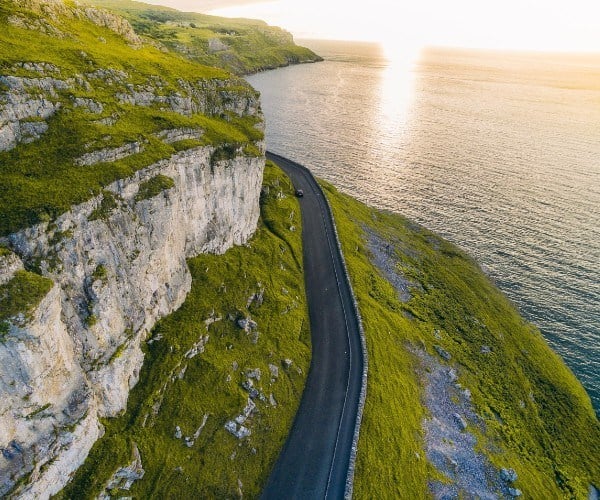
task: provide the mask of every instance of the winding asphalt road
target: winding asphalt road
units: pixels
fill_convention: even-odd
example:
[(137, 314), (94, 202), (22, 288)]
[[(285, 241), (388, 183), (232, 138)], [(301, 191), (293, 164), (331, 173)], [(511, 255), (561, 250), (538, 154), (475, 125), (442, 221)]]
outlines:
[(345, 494), (360, 396), (364, 363), (358, 320), (349, 284), (346, 280), (332, 220), (323, 193), (310, 172), (303, 166), (268, 151), (267, 158), (273, 161), (287, 173), (296, 188), (304, 190), (304, 197), (300, 199), (303, 226), (304, 270), (312, 340), (312, 360), (301, 402), (289, 435), (271, 474), (262, 496), (263, 499), (282, 499), (343, 498)]

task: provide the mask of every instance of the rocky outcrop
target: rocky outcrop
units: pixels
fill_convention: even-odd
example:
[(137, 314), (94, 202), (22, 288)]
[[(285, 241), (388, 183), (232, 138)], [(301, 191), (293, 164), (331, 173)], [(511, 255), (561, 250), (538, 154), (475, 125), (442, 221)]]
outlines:
[(87, 7), (83, 11), (88, 19), (99, 26), (107, 28), (121, 36), (130, 43), (133, 47), (139, 47), (143, 44), (141, 38), (137, 35), (129, 22), (120, 16), (114, 14), (107, 11), (91, 7)]
[(9, 282), (14, 275), (16, 271), (23, 269), (23, 265), (21, 260), (15, 254), (0, 247), (0, 286), (5, 284)]
[(218, 38), (212, 38), (208, 40), (208, 52), (212, 54), (212, 53), (229, 50), (230, 48), (229, 46)]
[(164, 130), (155, 135), (160, 139), (167, 144), (171, 144), (179, 141), (186, 140), (198, 140), (202, 138), (203, 132), (201, 129), (187, 128), (181, 128), (177, 129), (172, 129)]
[(141, 152), (143, 151), (143, 145), (138, 142), (125, 144), (116, 148), (107, 148), (87, 153), (75, 160), (75, 163), (80, 166), (90, 166), (98, 163), (109, 162), (113, 162)]
[[(21, 258), (2, 256), (2, 275), (9, 275), (24, 262), (54, 281), (54, 286), (26, 322), (11, 321), (9, 333), (0, 345), (0, 496), (17, 487), (24, 498), (45, 498), (59, 490), (85, 458), (93, 443), (102, 433), (99, 417), (113, 416), (125, 408), (129, 391), (136, 384), (143, 359), (141, 345), (153, 323), (181, 305), (192, 283), (185, 259), (203, 252), (221, 253), (233, 245), (244, 243), (255, 229), (259, 213), (259, 197), (264, 159), (238, 155), (229, 160), (214, 162), (214, 147), (202, 147), (180, 153), (108, 186), (103, 194), (75, 207), (52, 223), (44, 223), (12, 234), (3, 241)], [(137, 197), (140, 186), (159, 175), (171, 178), (173, 186), (150, 198)]]
[(6, 87), (7, 91), (0, 95), (0, 151), (12, 149), (20, 142), (30, 142), (39, 138), (47, 129), (46, 120), (54, 114), (62, 107), (57, 98), (56, 90), (66, 88), (66, 83), (53, 78), (20, 78), (9, 76), (0, 76), (0, 86)]
[[(129, 75), (121, 71), (109, 69), (99, 69), (93, 72), (62, 80), (53, 76), (42, 76), (34, 78), (20, 77), (10, 75), (0, 76), (0, 151), (11, 150), (20, 143), (26, 143), (40, 139), (48, 129), (48, 120), (60, 110), (70, 107), (83, 108), (94, 114), (101, 114), (105, 108), (103, 103), (92, 99), (75, 96), (71, 94), (100, 87), (115, 87), (115, 97), (120, 103), (138, 106), (158, 106), (163, 110), (189, 116), (199, 113), (214, 116), (233, 114), (237, 116), (256, 116), (260, 113), (256, 93), (238, 80), (224, 80), (214, 79), (191, 82), (181, 79), (177, 80), (178, 90), (165, 91), (163, 82), (158, 77), (150, 79), (145, 85), (135, 85), (127, 82)], [(166, 131), (165, 142), (173, 142), (186, 139), (200, 139), (202, 132), (191, 127)], [(96, 153), (92, 152), (90, 157), (81, 158), (80, 163), (88, 165), (100, 161), (93, 158)], [(113, 116), (99, 120), (104, 124), (111, 125), (117, 121)], [(38, 64), (36, 71), (45, 67)], [(34, 67), (27, 63), (21, 63), (29, 67)]]
[(99, 496), (99, 499), (104, 500), (110, 500), (111, 496), (109, 492), (113, 489), (129, 490), (135, 481), (142, 479), (145, 473), (138, 447), (134, 442), (132, 449), (132, 461), (128, 466), (118, 469), (106, 485), (105, 492)]
[(191, 83), (180, 78), (177, 83), (180, 90), (167, 93), (155, 82), (142, 85), (126, 84), (127, 92), (117, 92), (116, 97), (121, 104), (128, 104), (138, 106), (158, 106), (163, 110), (171, 111), (187, 116), (199, 113), (210, 115), (215, 115), (232, 113), (238, 116), (254, 116), (259, 112), (255, 93), (249, 89), (247, 93), (241, 95), (239, 89), (231, 90), (232, 85), (239, 83), (242, 87), (247, 87), (242, 81), (238, 82), (234, 80), (205, 80)]

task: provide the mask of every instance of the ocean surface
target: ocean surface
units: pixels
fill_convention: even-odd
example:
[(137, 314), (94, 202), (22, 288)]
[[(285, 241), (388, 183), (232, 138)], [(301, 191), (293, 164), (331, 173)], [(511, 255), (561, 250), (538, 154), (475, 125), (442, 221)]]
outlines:
[(342, 190), (370, 204), (399, 212), (446, 237), (468, 251), (529, 320), (538, 326), (551, 346), (559, 352), (589, 392), (597, 414), (600, 410), (600, 56), (551, 55), (427, 49), (413, 59), (408, 55), (387, 53), (374, 44), (312, 41), (300, 41), (327, 59), (321, 63), (288, 67), (247, 77), (262, 94), (269, 150), (301, 162)]

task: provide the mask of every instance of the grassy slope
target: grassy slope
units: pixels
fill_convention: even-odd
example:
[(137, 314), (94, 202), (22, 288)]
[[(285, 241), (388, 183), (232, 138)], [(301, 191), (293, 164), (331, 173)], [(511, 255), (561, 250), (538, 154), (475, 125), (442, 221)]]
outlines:
[[(255, 128), (256, 119), (250, 117), (243, 119), (200, 115), (185, 116), (155, 107), (134, 106), (118, 102), (114, 94), (126, 91), (125, 84), (146, 84), (159, 74), (165, 84), (160, 90), (163, 95), (180, 91), (178, 78), (193, 82), (209, 79), (226, 79), (231, 76), (222, 70), (199, 65), (175, 54), (162, 52), (151, 46), (135, 49), (130, 47), (123, 38), (84, 19), (66, 16), (53, 20), (38, 12), (30, 11), (11, 2), (1, 2), (0, 7), (0, 74), (39, 78), (39, 73), (14, 68), (20, 62), (43, 62), (55, 64), (61, 73), (48, 75), (62, 80), (106, 68), (127, 72), (126, 82), (107, 82), (97, 78), (92, 81), (93, 89), (76, 84), (50, 100), (62, 102), (62, 109), (49, 120), (49, 129), (41, 139), (29, 144), (21, 144), (11, 151), (0, 152), (0, 174), (2, 181), (0, 192), (0, 236), (48, 218), (53, 218), (100, 191), (102, 187), (183, 149), (200, 145), (225, 143), (246, 144), (262, 138), (262, 133)], [(140, 140), (146, 144), (143, 152), (115, 162), (87, 168), (76, 166), (74, 160), (89, 150), (114, 147)], [(201, 128), (206, 132), (201, 141), (187, 141), (183, 144), (166, 144), (151, 134), (161, 130), (179, 127)], [(42, 19), (68, 35), (63, 38), (50, 36), (39, 31), (24, 29), (8, 23), (8, 17), (18, 15), (31, 20)], [(105, 107), (101, 116), (73, 106), (72, 97), (91, 98)], [(114, 125), (102, 125), (98, 120), (112, 115), (118, 118)], [(235, 86), (236, 93), (254, 93), (252, 89), (242, 86)]]
[[(438, 344), (450, 352), (459, 369), (459, 381), (471, 390), (476, 408), (486, 421), (487, 432), (479, 438), (479, 445), (497, 466), (514, 468), (520, 477), (516, 484), (527, 498), (587, 498), (588, 483), (600, 480), (600, 426), (585, 390), (560, 358), (547, 345), (537, 329), (523, 321), (515, 308), (481, 271), (475, 262), (450, 243), (398, 216), (372, 209), (326, 185), (326, 191), (332, 205), (347, 262), (364, 320), (369, 354), (369, 380), (367, 400), (359, 447), (355, 492), (357, 498), (427, 498), (427, 479), (437, 474), (426, 463), (422, 446), (421, 420), (427, 415), (420, 403), (421, 392), (414, 369), (416, 361), (406, 348), (410, 345), (421, 346), (434, 355), (433, 345)], [(423, 292), (413, 291), (413, 298), (406, 304), (399, 302), (395, 291), (370, 262), (363, 235), (363, 227), (372, 228), (391, 243), (397, 254), (401, 271), (413, 282), (422, 284)], [(480, 354), (481, 345), (491, 346), (492, 354)], [(441, 341), (433, 337), (434, 330), (441, 331)]]
[[(151, 335), (164, 337), (148, 346), (140, 380), (131, 393), (126, 413), (122, 417), (106, 421), (106, 434), (94, 447), (88, 459), (61, 496), (65, 498), (91, 498), (119, 466), (129, 464), (131, 443), (138, 443), (145, 472), (144, 478), (131, 489), (135, 498), (220, 498), (237, 496), (238, 477), (243, 484), (244, 496), (257, 496), (280, 450), (298, 406), (310, 360), (310, 339), (304, 294), (299, 207), (288, 179), (276, 167), (267, 165), (265, 173), (259, 229), (248, 245), (231, 249), (223, 255), (201, 255), (188, 261), (194, 279), (192, 289), (181, 309), (157, 323)], [(268, 396), (272, 392), (279, 405), (275, 408), (256, 400), (259, 411), (246, 425), (253, 431), (249, 438), (239, 441), (224, 429), (225, 422), (239, 414), (246, 403), (247, 394), (240, 385), (244, 379), (242, 371), (259, 367), (262, 372), (261, 382), (254, 382)], [(256, 345), (226, 317), (230, 315), (249, 315), (258, 323), (260, 335)], [(175, 425), (180, 425), (184, 436), (193, 434), (207, 412), (211, 416), (194, 447), (189, 448), (181, 441), (174, 438)], [(210, 336), (205, 352), (188, 361), (183, 354), (206, 333)], [(248, 298), (262, 287), (265, 291), (263, 305), (246, 307)], [(279, 380), (270, 383), (268, 362), (279, 366)], [(159, 414), (145, 418), (157, 400), (162, 400)], [(206, 327), (204, 321), (214, 313), (224, 319)], [(285, 357), (294, 360), (291, 369), (284, 369), (281, 362)], [(186, 364), (187, 370), (183, 379), (171, 380)], [(232, 370), (233, 361), (239, 363), (239, 371)], [(290, 232), (289, 225), (295, 225), (297, 229)]]
[[(309, 49), (295, 45), (290, 34), (277, 27), (269, 26), (262, 21), (245, 19), (230, 19), (196, 13), (187, 13), (164, 7), (128, 0), (85, 0), (86, 3), (109, 9), (122, 15), (130, 21), (138, 33), (148, 36), (200, 63), (225, 68), (238, 74), (249, 73), (294, 63), (321, 60)], [(229, 50), (209, 51), (209, 43), (210, 39), (217, 40), (229, 46)]]

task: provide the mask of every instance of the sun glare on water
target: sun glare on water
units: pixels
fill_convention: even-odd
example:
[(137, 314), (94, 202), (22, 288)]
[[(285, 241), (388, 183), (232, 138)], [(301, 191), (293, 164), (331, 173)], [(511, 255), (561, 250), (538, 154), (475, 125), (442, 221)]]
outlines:
[(380, 108), (382, 115), (382, 122), (380, 126), (384, 135), (392, 138), (401, 125), (407, 121), (413, 97), (415, 73), (414, 71), (421, 49), (417, 43), (408, 41), (394, 34), (382, 36), (381, 44), (383, 51), (383, 55), (386, 60), (386, 65), (381, 75), (380, 98)]

